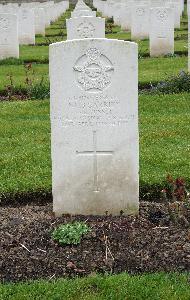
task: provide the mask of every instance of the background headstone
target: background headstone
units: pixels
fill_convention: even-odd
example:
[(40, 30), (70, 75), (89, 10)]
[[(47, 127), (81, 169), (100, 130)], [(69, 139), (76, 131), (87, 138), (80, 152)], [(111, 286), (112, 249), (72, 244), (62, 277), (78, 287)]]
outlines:
[(67, 31), (67, 39), (74, 39), (93, 38), (105, 38), (105, 19), (101, 18), (91, 17), (80, 17), (76, 18), (71, 18), (67, 20), (66, 19)]
[(159, 56), (163, 55), (172, 54), (174, 53), (174, 13), (173, 9), (169, 8), (153, 8), (152, 10), (151, 8), (150, 29), (150, 56)]
[(8, 14), (0, 14), (0, 59), (4, 59), (10, 57), (19, 58), (19, 52), (18, 33), (18, 28), (17, 17), (16, 15)]
[(150, 21), (150, 11), (149, 7), (140, 5), (142, 6), (134, 6), (132, 10), (131, 30), (131, 38), (134, 39), (144, 39), (149, 37)]
[(31, 44), (35, 44), (35, 25), (34, 12), (32, 9), (24, 8), (20, 8), (18, 14), (18, 30), (19, 40), (19, 44), (26, 44), (24, 45)]
[(173, 9), (174, 13), (174, 28), (180, 28), (180, 19), (181, 15), (180, 10), (180, 5), (179, 1), (177, 2), (170, 2), (168, 6), (169, 7)]
[(39, 7), (34, 9), (35, 23), (35, 34), (40, 34), (44, 36), (45, 36), (45, 12), (43, 8), (39, 8)]
[(96, 17), (96, 13), (95, 11), (83, 10), (78, 10), (71, 12), (71, 16), (72, 18), (76, 17), (89, 16)]
[(121, 27), (122, 29), (127, 30), (131, 30), (131, 11), (132, 9), (130, 5), (125, 5), (121, 11), (120, 19)]

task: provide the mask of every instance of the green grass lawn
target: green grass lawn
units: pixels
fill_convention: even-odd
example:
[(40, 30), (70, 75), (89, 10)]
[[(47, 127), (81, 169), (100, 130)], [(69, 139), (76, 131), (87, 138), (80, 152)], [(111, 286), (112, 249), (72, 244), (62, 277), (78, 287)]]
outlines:
[(152, 58), (143, 58), (139, 60), (139, 82), (142, 83), (156, 82), (164, 80), (169, 77), (175, 75), (176, 75), (182, 70), (186, 71), (187, 73), (187, 65), (188, 61), (187, 57), (183, 56), (182, 57), (178, 57), (172, 58), (174, 57), (162, 58), (156, 58), (158, 59)]
[(139, 106), (140, 116), (139, 120), (140, 130), (140, 181), (147, 184), (150, 183), (154, 184), (162, 182), (168, 173), (175, 177), (183, 176), (190, 180), (189, 160), (190, 142), (189, 144), (190, 128), (190, 98), (189, 94), (178, 94), (176, 95), (170, 95), (160, 96), (156, 95), (152, 96), (147, 96), (143, 95), (139, 97)]
[(47, 64), (49, 57), (49, 46), (40, 46), (34, 45), (36, 46), (32, 46), (22, 45), (24, 46), (20, 46), (20, 59), (21, 59), (27, 62), (33, 61), (35, 62), (42, 63), (46, 62)]
[[(4, 102), (0, 103), (1, 117), (0, 128), (1, 142), (0, 146), (1, 158), (0, 187), (0, 193), (9, 192), (44, 190), (51, 190), (50, 136), (49, 109), (49, 100), (40, 101), (12, 102)], [(168, 172), (175, 177), (180, 176), (190, 179), (189, 157), (190, 145), (189, 139), (190, 133), (190, 107), (189, 94), (178, 94), (161, 96), (153, 95), (141, 95), (139, 98), (139, 115), (140, 137), (140, 179), (141, 185), (149, 186), (155, 184), (162, 184)]]
[(0, 299), (5, 300), (38, 300), (36, 299), (45, 300), (90, 300), (190, 300), (190, 293), (189, 276), (186, 274), (165, 274), (163, 273), (131, 276), (124, 273), (123, 274), (111, 276), (94, 276), (81, 279), (68, 280), (63, 279), (48, 281), (43, 280), (24, 283), (0, 285)]
[(40, 188), (46, 189), (50, 187), (51, 180), (50, 149), (50, 135), (49, 112), (49, 101), (27, 101), (25, 102), (7, 102), (0, 103), (1, 111), (1, 120), (0, 124), (1, 140), (1, 159), (0, 186), (0, 193), (11, 191), (14, 192), (32, 190), (37, 190)]

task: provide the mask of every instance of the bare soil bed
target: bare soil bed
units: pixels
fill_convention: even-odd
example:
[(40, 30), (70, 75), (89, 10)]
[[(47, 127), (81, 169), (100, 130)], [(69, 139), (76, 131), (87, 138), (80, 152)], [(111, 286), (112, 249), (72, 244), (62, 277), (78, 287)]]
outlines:
[[(156, 203), (141, 202), (140, 207), (140, 213), (138, 217), (128, 216), (113, 217), (111, 216), (100, 217), (88, 216), (63, 216), (57, 219), (53, 216), (51, 203), (41, 206), (34, 204), (34, 205), (11, 207), (6, 206), (1, 207), (0, 236), (0, 278), (2, 282), (15, 281), (42, 278), (49, 278), (83, 276), (97, 272), (102, 273), (108, 272), (115, 273), (126, 271), (133, 274), (136, 273), (162, 271), (190, 271), (190, 226), (188, 218), (181, 218), (176, 222), (168, 211), (167, 205)], [(75, 246), (60, 246), (50, 238), (52, 230), (60, 224), (70, 222), (76, 220), (85, 220), (92, 230), (84, 237), (79, 245)]]

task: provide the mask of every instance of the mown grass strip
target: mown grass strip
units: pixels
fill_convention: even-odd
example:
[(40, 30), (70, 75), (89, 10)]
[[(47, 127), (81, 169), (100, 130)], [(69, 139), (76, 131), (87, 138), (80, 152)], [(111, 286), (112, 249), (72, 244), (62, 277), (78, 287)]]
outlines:
[(190, 300), (190, 293), (189, 278), (188, 274), (183, 274), (171, 273), (167, 274), (163, 273), (148, 274), (131, 276), (125, 273), (112, 276), (99, 276), (97, 275), (85, 278), (72, 279), (46, 280), (42, 280), (24, 283), (10, 284), (0, 284), (0, 299), (5, 300), (38, 300), (36, 299), (45, 300), (56, 300), (60, 299), (69, 300), (128, 300)]

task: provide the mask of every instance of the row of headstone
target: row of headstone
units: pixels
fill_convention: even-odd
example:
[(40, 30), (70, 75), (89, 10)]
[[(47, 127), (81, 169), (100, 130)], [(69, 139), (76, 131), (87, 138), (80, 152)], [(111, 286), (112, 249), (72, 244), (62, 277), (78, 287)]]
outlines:
[(93, 0), (93, 4), (98, 10), (102, 12), (102, 14), (108, 17), (114, 17), (118, 12), (119, 11), (125, 10), (126, 11), (130, 11), (130, 16), (132, 10), (134, 6), (138, 6), (138, 5), (142, 6), (146, 6), (150, 8), (157, 7), (172, 7), (175, 5), (176, 10), (178, 15), (178, 12), (181, 16), (184, 9), (184, 0), (118, 0), (109, 0), (105, 1), (97, 0)]
[(157, 56), (169, 54), (174, 54), (174, 28), (180, 28), (180, 18), (184, 8), (184, 2), (181, 0), (132, 0), (120, 1), (120, 2), (112, 0), (103, 1), (101, 0), (94, 0), (93, 4), (104, 16), (109, 17), (113, 17), (115, 24), (120, 25), (123, 30), (131, 30), (131, 39), (134, 40), (150, 39), (150, 56)]
[(16, 3), (4, 5), (0, 5), (0, 59), (12, 57), (17, 58), (19, 57), (19, 45), (26, 45), (35, 44), (35, 34), (45, 35), (45, 28), (49, 25), (51, 21), (55, 21), (58, 17), (68, 9), (69, 5), (69, 1), (62, 1), (58, 3), (54, 3), (52, 0), (48, 2), (40, 3), (35, 2), (29, 3), (22, 3), (19, 7)]
[(67, 39), (69, 40), (73, 39), (94, 38), (105, 38), (105, 20), (104, 18), (96, 17), (96, 12), (91, 10), (83, 1), (79, 1), (76, 6), (74, 10), (71, 14), (71, 18), (66, 20), (67, 34)]
[(139, 199), (139, 182), (138, 173), (139, 169), (138, 154), (139, 149), (138, 134), (138, 52), (137, 43), (105, 39), (105, 20), (101, 18), (96, 18), (95, 14), (85, 5), (83, 1), (79, 0), (73, 13), (71, 19), (67, 20), (67, 41), (50, 45), (50, 83), (51, 130), (52, 176), (53, 210), (57, 216), (64, 214), (103, 215), (107, 213), (115, 215), (138, 213)]

